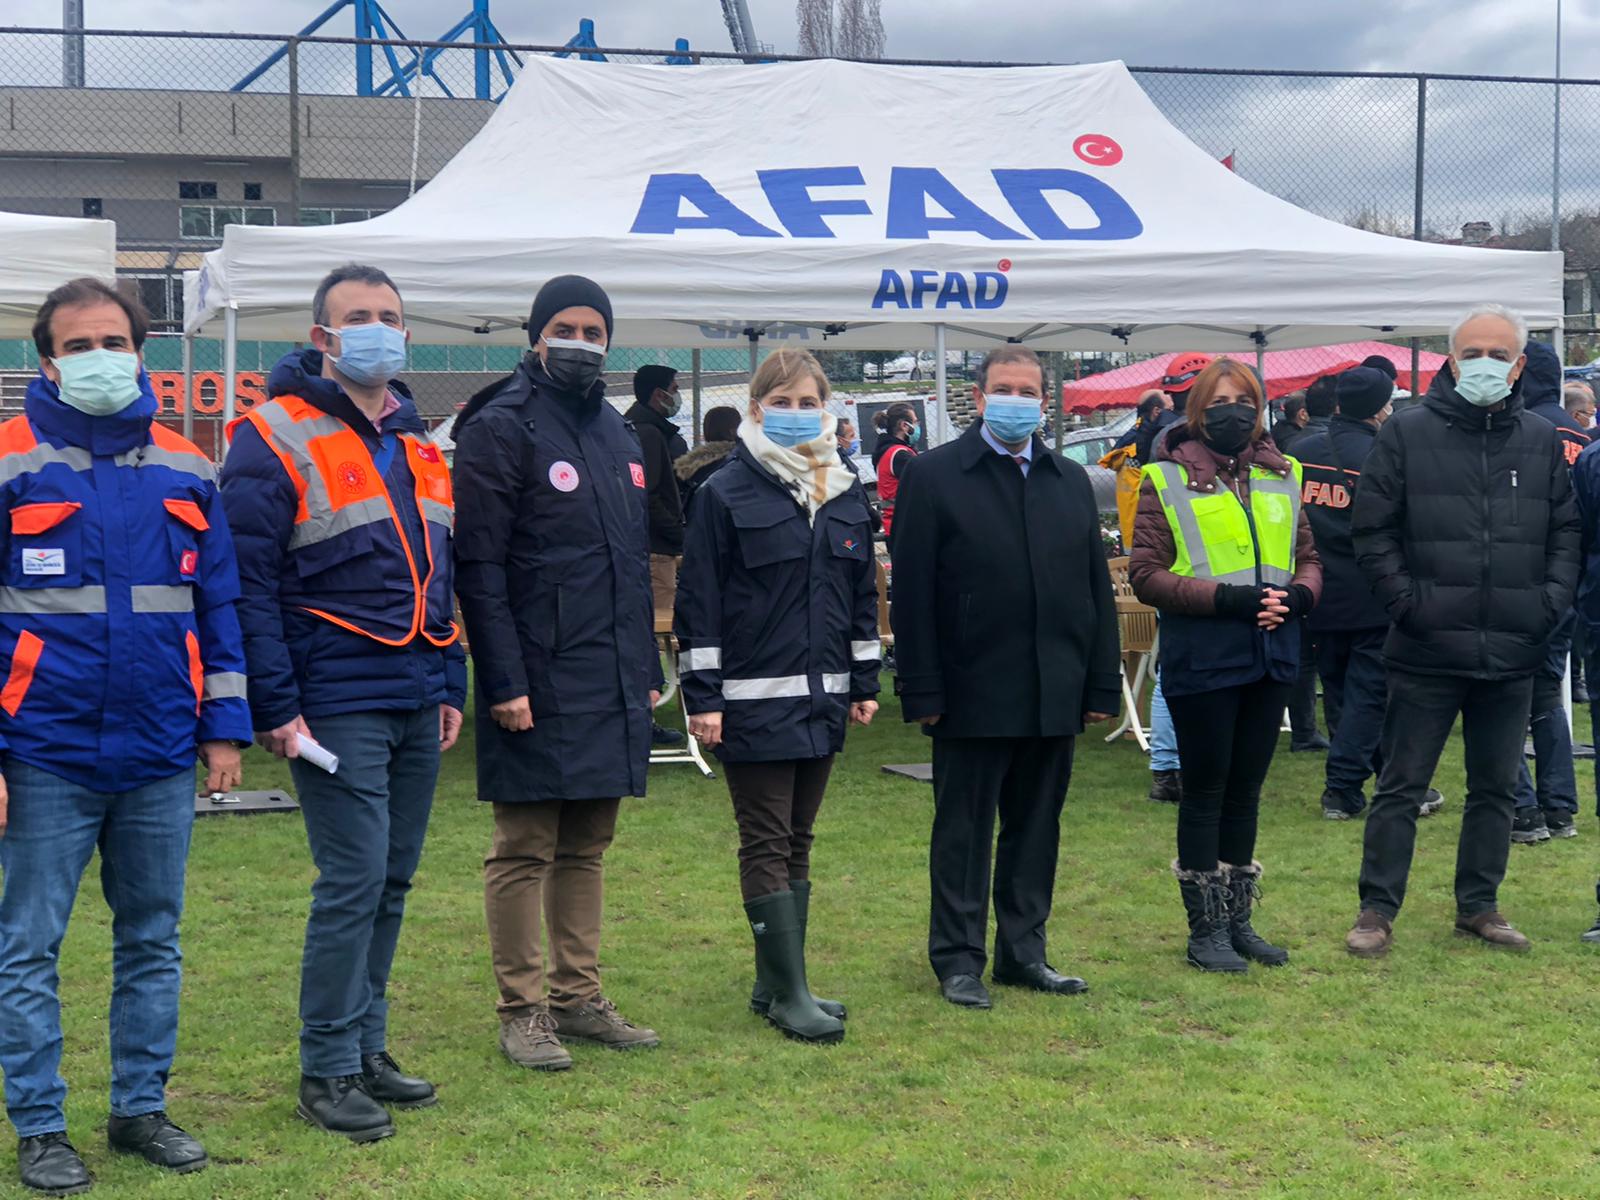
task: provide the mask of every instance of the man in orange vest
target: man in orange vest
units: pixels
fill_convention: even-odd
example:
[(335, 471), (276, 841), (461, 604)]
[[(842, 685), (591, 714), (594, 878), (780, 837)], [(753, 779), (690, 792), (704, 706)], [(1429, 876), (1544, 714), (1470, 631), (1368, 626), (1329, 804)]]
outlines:
[(290, 763), (317, 868), (302, 964), (299, 1115), (324, 1130), (364, 1142), (395, 1132), (385, 1105), (421, 1108), (437, 1102), (431, 1083), (404, 1074), (387, 1051), (385, 992), (410, 882), (419, 861), (442, 751), (454, 744), (461, 726), (466, 684), (465, 660), (453, 621), (453, 497), (449, 473), (397, 375), (405, 366), (407, 337), (399, 291), (383, 271), (354, 263), (329, 273), (315, 293), (310, 349), (286, 355), (268, 378), (269, 399), (232, 424), (222, 484), (239, 553), (250, 704), (258, 742)]

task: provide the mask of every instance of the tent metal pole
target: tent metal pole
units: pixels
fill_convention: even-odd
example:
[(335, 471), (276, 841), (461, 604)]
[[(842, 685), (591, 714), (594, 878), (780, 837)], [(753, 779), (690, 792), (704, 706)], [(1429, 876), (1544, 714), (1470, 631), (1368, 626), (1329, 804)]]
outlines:
[(184, 332), (182, 339), (182, 373), (183, 379), (182, 414), (182, 433), (186, 440), (193, 441), (194, 433), (193, 381), (194, 373), (194, 341), (192, 333)]
[(935, 386), (941, 444), (950, 439), (950, 421), (947, 402), (946, 339), (946, 331), (944, 323), (934, 324), (935, 345)]
[(692, 444), (697, 448), (702, 442), (701, 430), (702, 426), (702, 353), (700, 349), (692, 349), (691, 354), (692, 403)]
[(1065, 423), (1064, 402), (1064, 357), (1062, 351), (1052, 351), (1049, 357), (1052, 389), (1051, 396), (1052, 425), (1055, 443), (1058, 449), (1061, 446)]
[(224, 427), (236, 417), (236, 398), (238, 335), (238, 317), (237, 310), (231, 303), (224, 311), (223, 382), (223, 419)]
[(752, 382), (758, 366), (758, 350), (760, 335), (760, 330), (752, 328), (747, 331), (749, 347), (749, 374)]

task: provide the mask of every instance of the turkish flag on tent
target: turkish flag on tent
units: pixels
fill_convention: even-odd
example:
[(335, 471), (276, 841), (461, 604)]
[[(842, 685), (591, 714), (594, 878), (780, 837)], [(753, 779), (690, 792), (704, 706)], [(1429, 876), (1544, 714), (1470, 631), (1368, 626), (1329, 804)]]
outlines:
[[(1268, 398), (1273, 401), (1305, 387), (1319, 377), (1351, 368), (1374, 354), (1386, 357), (1395, 365), (1398, 375), (1396, 387), (1418, 394), (1425, 392), (1437, 370), (1446, 362), (1446, 355), (1422, 351), (1419, 356), (1419, 387), (1411, 384), (1411, 349), (1375, 341), (1367, 341), (1265, 353), (1263, 362)], [(1178, 355), (1170, 354), (1066, 383), (1063, 387), (1063, 407), (1071, 412), (1083, 412), (1135, 406), (1144, 391), (1159, 387), (1167, 365)], [(1232, 355), (1252, 367), (1256, 364), (1252, 357)]]
[(1231, 171), (1236, 171), (1235, 163), (1236, 151), (1231, 151), (1229, 155), (1220, 160), (1221, 164)]

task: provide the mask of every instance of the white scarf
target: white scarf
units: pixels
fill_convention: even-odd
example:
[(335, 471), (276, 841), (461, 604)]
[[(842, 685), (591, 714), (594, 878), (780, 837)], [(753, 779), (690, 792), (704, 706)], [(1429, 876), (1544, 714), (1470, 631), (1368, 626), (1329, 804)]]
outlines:
[(805, 510), (809, 522), (814, 523), (815, 514), (824, 504), (842, 494), (857, 480), (857, 476), (843, 465), (839, 458), (836, 436), (836, 418), (825, 410), (822, 415), (822, 433), (816, 439), (791, 447), (782, 447), (767, 437), (761, 424), (747, 414), (738, 428), (738, 438), (761, 464), (774, 474), (792, 493)]

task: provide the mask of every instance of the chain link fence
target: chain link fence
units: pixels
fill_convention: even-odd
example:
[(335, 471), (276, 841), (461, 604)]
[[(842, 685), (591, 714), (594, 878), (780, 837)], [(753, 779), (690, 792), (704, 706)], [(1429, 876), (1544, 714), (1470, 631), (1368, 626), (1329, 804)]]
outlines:
[[(358, 221), (400, 205), (476, 134), (528, 55), (572, 53), (559, 46), (497, 46), (236, 35), (0, 28), (0, 209), (110, 218), (118, 225), (120, 274), (135, 286), (163, 332), (177, 331), (182, 315), (181, 274), (216, 246), (228, 224), (334, 224)], [(1522, 249), (1551, 248), (1557, 173), (1557, 88), (1553, 80), (1504, 77), (1132, 68), (1154, 103), (1180, 131), (1257, 187), (1325, 217), (1393, 236)], [(1560, 246), (1566, 257), (1566, 362), (1586, 365), (1600, 353), (1600, 80), (1567, 80), (1560, 85)], [(484, 383), (512, 369), (519, 354), (511, 348), (417, 346), (410, 375), (427, 415), (440, 421)], [(174, 405), (190, 402), (206, 418), (220, 379), (220, 348), (214, 343), (196, 343), (193, 382), (184, 384), (178, 338), (156, 338), (149, 357)], [(842, 394), (925, 388), (932, 363), (889, 355), (837, 355), (828, 366)], [(703, 395), (743, 403), (748, 360), (743, 351), (705, 351)], [(739, 54), (638, 49), (582, 52), (614, 62), (745, 65)], [(1327, 354), (1284, 352), (1268, 369), (1271, 390), (1280, 396), (1330, 367)], [(0, 407), (14, 403), (36, 362), (30, 345), (0, 342)], [(613, 393), (623, 399), (634, 360), (675, 361), (689, 352), (619, 351), (611, 358)], [(1055, 370), (1063, 382), (1136, 362), (1116, 355), (1065, 358)], [(290, 346), (248, 342), (240, 348), (240, 370), (261, 377)], [(1077, 422), (1101, 419), (1088, 405), (1067, 403)], [(1413, 346), (1401, 345), (1392, 354), (1408, 373)], [(83, 86), (63, 86), (74, 80), (80, 43)]]

